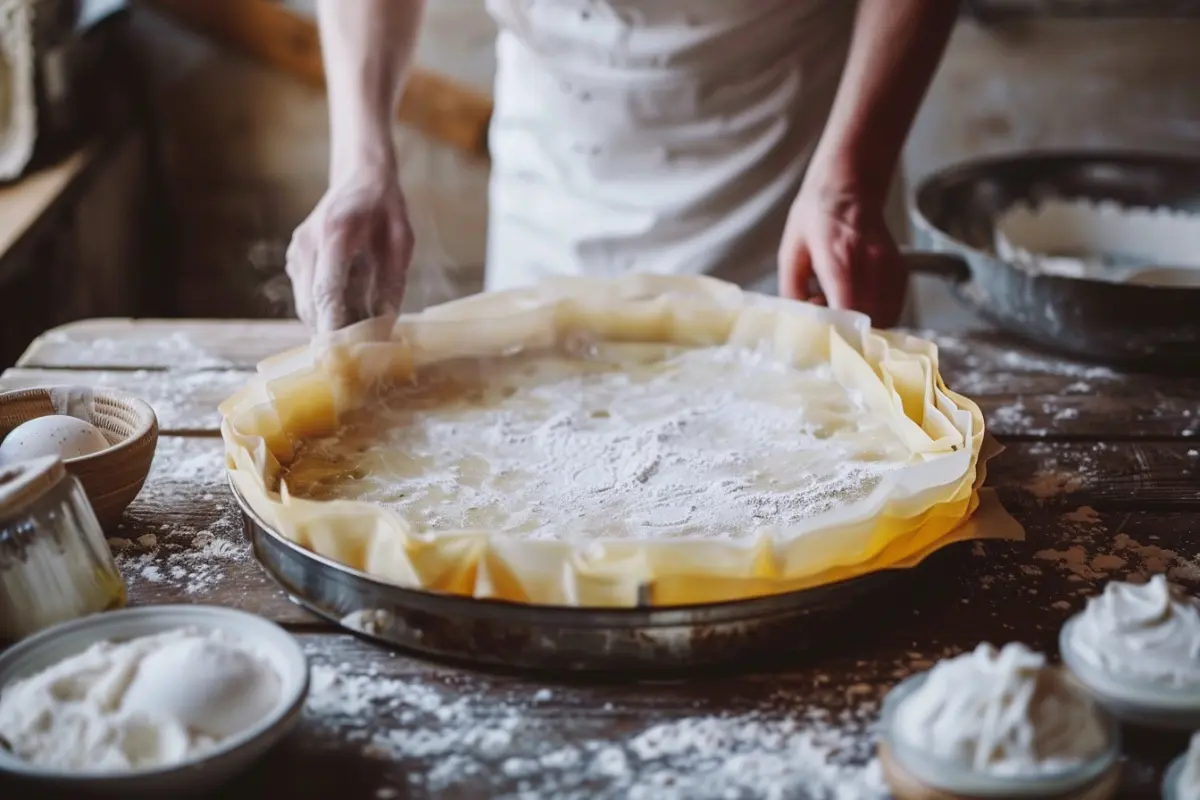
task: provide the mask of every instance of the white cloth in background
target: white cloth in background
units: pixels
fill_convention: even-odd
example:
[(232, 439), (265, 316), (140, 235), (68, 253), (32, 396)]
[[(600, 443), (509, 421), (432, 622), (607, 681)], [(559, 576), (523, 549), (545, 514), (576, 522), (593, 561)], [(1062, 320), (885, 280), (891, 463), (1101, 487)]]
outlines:
[(490, 140), (492, 159), (486, 288), (495, 290), (527, 285), (548, 274), (606, 276), (632, 272), (707, 274), (742, 284), (773, 282), (779, 238), (811, 152), (824, 125), (848, 50), (856, 4), (850, 0), (488, 0), (488, 8), (499, 24), (494, 112)]

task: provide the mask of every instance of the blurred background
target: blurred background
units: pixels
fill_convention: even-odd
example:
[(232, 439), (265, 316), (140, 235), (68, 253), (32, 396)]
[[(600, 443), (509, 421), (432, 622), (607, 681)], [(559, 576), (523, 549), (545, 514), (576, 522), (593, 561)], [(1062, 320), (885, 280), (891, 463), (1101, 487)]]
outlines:
[[(318, 200), (326, 183), (328, 131), (312, 2), (259, 0), (0, 0), (0, 334), (0, 367), (9, 365), (37, 333), (70, 320), (100, 316), (280, 317), (292, 314), (282, 257), (292, 231)], [(907, 186), (947, 164), (981, 156), (1049, 148), (1122, 148), (1200, 155), (1200, 2), (1139, 0), (979, 0), (968, 3), (907, 146), (902, 179)], [(493, 69), (493, 26), (479, 0), (432, 0), (417, 55), (420, 70), (398, 115), (395, 133), (419, 243), (407, 302), (412, 309), (481, 289), (487, 219), (486, 123)], [(976, 323), (937, 283), (922, 281), (916, 287), (918, 322), (925, 327), (954, 330)]]

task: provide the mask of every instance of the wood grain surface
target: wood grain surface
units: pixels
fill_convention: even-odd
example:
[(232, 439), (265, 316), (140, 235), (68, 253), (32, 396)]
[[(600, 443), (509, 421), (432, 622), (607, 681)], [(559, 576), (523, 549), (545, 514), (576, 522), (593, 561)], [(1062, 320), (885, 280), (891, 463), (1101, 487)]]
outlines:
[(94, 319), (70, 324), (47, 332), (33, 342), (16, 364), (20, 367), (71, 369), (183, 370), (188, 371), (237, 368), (251, 370), (264, 358), (307, 343), (304, 326), (295, 321), (253, 320), (241, 321), (205, 320), (172, 321), (168, 320)]
[[(134, 603), (214, 603), (250, 610), (286, 625), (302, 639), (313, 663), (313, 691), (302, 727), (287, 743), (215, 798), (229, 795), (370, 798), (437, 797), (820, 797), (831, 784), (871, 788), (872, 726), (883, 694), (902, 678), (982, 642), (1023, 641), (1054, 655), (1059, 627), (1110, 579), (1161, 574), (1200, 592), (1200, 444), (1195, 434), (1200, 405), (1200, 381), (1125, 375), (1016, 348), (990, 333), (938, 338), (947, 383), (980, 403), (1007, 449), (989, 465), (989, 482), (1028, 532), (1024, 543), (972, 543), (913, 573), (920, 591), (869, 619), (853, 619), (846, 638), (816, 652), (791, 653), (781, 644), (779, 658), (666, 683), (566, 682), (546, 676), (485, 672), (408, 657), (344, 635), (292, 605), (257, 566), (243, 538), (241, 521), (225, 482), (215, 403), (246, 379), (258, 359), (304, 342), (303, 330), (295, 323), (93, 320), (50, 332), (35, 342), (17, 367), (0, 378), (0, 390), (43, 384), (83, 382), (119, 387), (145, 398), (159, 412), (164, 431), (148, 483), (111, 541)], [(1158, 797), (1162, 769), (1187, 743), (1177, 738), (1134, 733), (1122, 773), (1121, 797)]]
[[(942, 373), (949, 387), (975, 400), (986, 413), (990, 432), (1007, 439), (1194, 439), (1200, 446), (1200, 378), (1124, 375), (1102, 366), (1082, 364), (1031, 350), (995, 333), (983, 332), (962, 336), (942, 336), (929, 331), (916, 331), (938, 343)], [(306, 343), (304, 327), (293, 321), (189, 321), (112, 319), (84, 321), (49, 331), (33, 342), (17, 364), (20, 369), (5, 373), (5, 386), (20, 388), (73, 379), (61, 377), (61, 370), (81, 371), (77, 378), (96, 379), (115, 388), (125, 388), (164, 408), (164, 429), (173, 432), (218, 431), (213, 404), (242, 382), (238, 375), (192, 376), (192, 372), (251, 371), (261, 359)], [(164, 381), (145, 372), (168, 369), (187, 376)]]
[(129, 393), (146, 401), (155, 410), (162, 434), (181, 435), (217, 436), (221, 427), (217, 405), (244, 386), (253, 373), (247, 370), (173, 370), (166, 376), (161, 369), (148, 370), (30, 369), (17, 367), (6, 371), (0, 379), (0, 391), (69, 384), (111, 388)]

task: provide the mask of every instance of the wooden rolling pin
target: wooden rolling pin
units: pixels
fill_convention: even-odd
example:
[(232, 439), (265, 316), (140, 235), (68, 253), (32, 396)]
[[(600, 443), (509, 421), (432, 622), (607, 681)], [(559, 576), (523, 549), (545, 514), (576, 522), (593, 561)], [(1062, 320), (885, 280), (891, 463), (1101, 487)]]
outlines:
[[(150, 4), (187, 27), (260, 62), (282, 70), (315, 87), (324, 88), (325, 83), (318, 29), (314, 20), (290, 11), (274, 0), (146, 0)], [(492, 100), (485, 95), (448, 78), (415, 67), (409, 76), (397, 113), (399, 120), (434, 138), (478, 156), (487, 157), (487, 132), (492, 110)]]

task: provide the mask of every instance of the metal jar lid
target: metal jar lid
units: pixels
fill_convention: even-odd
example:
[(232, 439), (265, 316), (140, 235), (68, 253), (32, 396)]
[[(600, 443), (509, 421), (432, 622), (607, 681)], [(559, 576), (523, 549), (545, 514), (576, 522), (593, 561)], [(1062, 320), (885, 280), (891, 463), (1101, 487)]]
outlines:
[(0, 520), (10, 519), (17, 516), (63, 480), (68, 475), (61, 460), (56, 456), (45, 456), (0, 467)]

